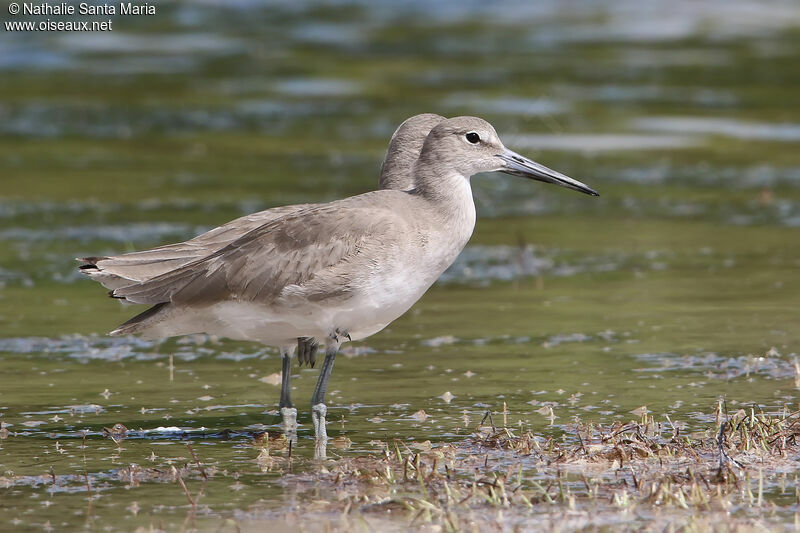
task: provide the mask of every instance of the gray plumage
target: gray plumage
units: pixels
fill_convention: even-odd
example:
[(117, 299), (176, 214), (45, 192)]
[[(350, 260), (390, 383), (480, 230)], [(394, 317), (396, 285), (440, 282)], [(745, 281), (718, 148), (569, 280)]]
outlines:
[(380, 170), (379, 189), (405, 190), (414, 187), (413, 167), (419, 157), (424, 142), (429, 132), (445, 118), (436, 114), (426, 113), (413, 116), (402, 123), (393, 134), (386, 154)]
[[(441, 121), (427, 136), (414, 168), (415, 187), (406, 191), (380, 190), (324, 204), (306, 205), (265, 223), (209, 255), (138, 284), (113, 289), (113, 296), (133, 303), (163, 305), (158, 312), (132, 319), (111, 334), (143, 333), (158, 336), (205, 332), (246, 340), (285, 345), (291, 337), (323, 337), (339, 329), (361, 338), (375, 333), (408, 309), (453, 261), (471, 235), (476, 217), (468, 178), (479, 171), (516, 170), (500, 156), (529, 163), (567, 181), (567, 186), (589, 188), (505, 149), (490, 124), (471, 116)], [(482, 142), (472, 145), (464, 136), (473, 132)], [(397, 282), (413, 270), (407, 285)], [(396, 296), (399, 304), (390, 306), (392, 296)], [(252, 321), (254, 325), (241, 324), (242, 319)]]
[[(277, 207), (241, 217), (185, 242), (167, 245), (148, 250), (109, 257), (90, 257), (78, 259), (85, 263), (79, 268), (82, 272), (111, 290), (144, 282), (215, 253), (253, 230), (285, 216), (307, 208), (310, 204)], [(418, 157), (424, 141), (431, 129), (445, 117), (428, 113), (414, 116), (403, 122), (392, 135), (380, 172), (379, 185), (381, 189), (407, 189), (413, 187), (413, 165)], [(314, 365), (319, 342), (312, 337), (304, 336), (298, 339), (297, 357), (300, 364)]]
[(133, 303), (148, 304), (171, 302), (188, 305), (203, 305), (226, 299), (271, 302), (289, 286), (295, 286), (294, 295), (302, 289), (304, 297), (314, 302), (348, 294), (359, 275), (360, 267), (373, 260), (371, 252), (395, 246), (402, 235), (414, 231), (413, 221), (397, 215), (399, 210), (414, 207), (415, 196), (396, 190), (389, 194), (380, 194), (376, 191), (324, 204), (312, 205), (267, 222), (214, 253), (140, 284), (131, 285), (114, 290), (113, 295)]
[[(107, 257), (89, 257), (77, 259), (85, 264), (80, 266), (81, 271), (107, 288), (114, 289), (145, 281), (207, 256), (226, 246), (251, 231), (272, 221), (305, 208), (312, 204), (276, 207), (241, 217), (184, 242), (162, 246), (148, 250)], [(404, 190), (413, 186), (413, 166), (419, 155), (423, 142), (432, 128), (445, 118), (434, 114), (421, 114), (412, 117), (403, 122), (393, 134), (381, 168), (379, 183), (380, 188)]]

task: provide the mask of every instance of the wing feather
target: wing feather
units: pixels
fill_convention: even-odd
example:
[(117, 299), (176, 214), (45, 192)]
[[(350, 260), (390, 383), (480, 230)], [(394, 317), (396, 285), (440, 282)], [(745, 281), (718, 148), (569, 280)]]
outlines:
[(261, 226), (284, 216), (308, 208), (308, 204), (277, 207), (241, 217), (184, 242), (161, 246), (148, 250), (133, 252), (116, 256), (95, 258), (91, 257), (78, 259), (85, 264), (79, 267), (81, 271), (111, 289), (145, 281), (166, 273), (187, 264), (210, 255), (253, 230)]
[[(390, 210), (372, 205), (362, 207), (343, 205), (341, 201), (307, 208), (262, 225), (208, 256), (141, 283), (116, 289), (112, 295), (137, 303), (154, 304), (169, 302), (193, 305), (229, 300), (269, 302), (275, 299), (289, 286), (301, 287), (318, 276), (337, 276), (330, 288), (331, 293), (340, 294), (352, 285), (352, 277), (359, 275), (360, 270), (338, 268), (346, 263), (360, 260), (360, 253), (365, 247), (386, 246), (403, 231), (397, 227), (403, 220)], [(324, 298), (317, 288), (316, 298)]]

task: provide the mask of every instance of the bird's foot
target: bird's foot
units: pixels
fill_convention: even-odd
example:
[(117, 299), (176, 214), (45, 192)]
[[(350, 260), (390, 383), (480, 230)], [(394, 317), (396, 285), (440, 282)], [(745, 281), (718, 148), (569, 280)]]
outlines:
[(318, 461), (323, 461), (327, 459), (327, 440), (316, 440), (314, 450), (314, 459)]
[(327, 441), (326, 420), (327, 408), (324, 403), (319, 403), (312, 406), (312, 419), (314, 427), (315, 437), (315, 441)]
[(298, 349), (297, 353), (298, 363), (301, 365), (306, 364), (313, 368), (316, 362), (317, 354), (319, 346), (319, 342), (313, 337), (298, 337)]
[(295, 431), (297, 430), (297, 416), (298, 412), (296, 408), (292, 407), (282, 407), (280, 411), (282, 418), (282, 428), (286, 431), (292, 430)]
[(340, 337), (345, 338), (349, 341), (352, 341), (351, 337), (348, 332), (340, 329), (335, 329), (330, 335), (332, 340), (338, 343), (340, 342)]
[(297, 443), (297, 409), (293, 407), (282, 407), (280, 411), (282, 418), (282, 429), (287, 440), (295, 444)]

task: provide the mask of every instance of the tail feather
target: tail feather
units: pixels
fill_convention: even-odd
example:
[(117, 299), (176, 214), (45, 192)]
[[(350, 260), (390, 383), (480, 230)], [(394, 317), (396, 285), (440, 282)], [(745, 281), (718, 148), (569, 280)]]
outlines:
[(90, 256), (92, 257), (76, 258), (76, 260), (86, 263), (88, 263), (79, 267), (81, 269), (86, 269), (97, 268), (97, 262), (100, 261), (110, 259), (109, 257), (101, 256)]
[(78, 267), (81, 272), (109, 289), (115, 289), (134, 284), (143, 282), (178, 268), (202, 257), (206, 253), (197, 251), (193, 254), (189, 250), (178, 253), (168, 254), (154, 254), (150, 257), (133, 258), (128, 256), (129, 254), (113, 257), (93, 257), (77, 259), (85, 263)]
[(154, 323), (160, 321), (160, 315), (167, 310), (164, 308), (170, 304), (167, 302), (157, 304), (143, 312), (130, 319), (109, 333), (112, 336), (119, 336), (139, 333), (146, 329)]
[(141, 283), (128, 285), (116, 289), (112, 291), (113, 298), (121, 298), (132, 303), (151, 304), (155, 304), (170, 301), (174, 293), (191, 281), (197, 274), (189, 269), (177, 269), (155, 278)]

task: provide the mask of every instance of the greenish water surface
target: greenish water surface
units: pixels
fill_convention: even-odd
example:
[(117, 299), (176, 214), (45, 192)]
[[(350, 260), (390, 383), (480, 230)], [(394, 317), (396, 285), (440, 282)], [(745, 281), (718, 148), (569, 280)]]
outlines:
[[(328, 397), (330, 437), (348, 436), (350, 447), (328, 449), (333, 458), (373, 451), (375, 440), (461, 442), (487, 411), (508, 410), (509, 423), (560, 437), (574, 417), (605, 424), (637, 417), (630, 412), (644, 405), (656, 416), (702, 428), (720, 397), (731, 407), (756, 405), (767, 411), (797, 408), (795, 358), (800, 346), (800, 43), (797, 4), (779, 1), (760, 15), (738, 0), (724, 10), (699, 6), (676, 13), (657, 3), (579, 3), (570, 10), (551, 5), (453, 3), (292, 3), (293, 8), (240, 1), (229, 6), (187, 2), (161, 6), (152, 21), (120, 19), (111, 34), (0, 34), (0, 310), (0, 424), (0, 504), (4, 517), (20, 529), (216, 528), (229, 517), (274, 516), (299, 505), (291, 476), (316, 470), (307, 404), (319, 371), (295, 366), (293, 398), (300, 409), (300, 434), (293, 467), (261, 468), (252, 435), (277, 431), (279, 354), (262, 346), (198, 337), (154, 343), (133, 338), (108, 338), (105, 333), (134, 314), (76, 273), (73, 257), (135, 250), (184, 239), (248, 212), (293, 202), (322, 202), (372, 189), (390, 133), (404, 118), (420, 112), (478, 115), (492, 121), (507, 146), (587, 183), (602, 193), (598, 199), (500, 174), (472, 178), (479, 219), (473, 239), (457, 262), (411, 311), (374, 337), (346, 347), (337, 362)], [(217, 473), (203, 486), (200, 510), (189, 519), (187, 498), (175, 482), (131, 476), (132, 463), (163, 470), (193, 462), (187, 441), (203, 464)], [(132, 431), (118, 443), (102, 433), (119, 422)], [(193, 492), (202, 484), (196, 476), (186, 481)]]

